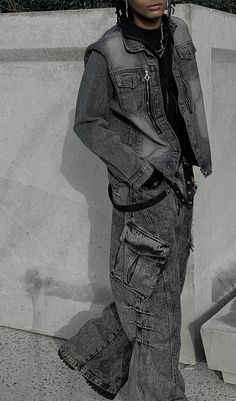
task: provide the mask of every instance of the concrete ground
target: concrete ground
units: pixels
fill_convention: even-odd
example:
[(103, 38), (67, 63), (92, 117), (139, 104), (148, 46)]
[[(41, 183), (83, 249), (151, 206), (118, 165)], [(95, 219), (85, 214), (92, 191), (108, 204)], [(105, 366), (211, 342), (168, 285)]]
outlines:
[[(0, 326), (0, 387), (1, 391), (0, 400), (3, 401), (101, 401), (106, 399), (95, 393), (87, 384), (84, 378), (80, 376), (78, 372), (73, 372), (66, 367), (57, 355), (57, 350), (63, 340), (57, 338), (37, 334), (21, 330), (17, 330)], [(201, 362), (193, 366), (181, 364), (181, 368), (186, 384), (186, 390), (189, 401), (236, 401), (236, 386), (224, 383), (220, 372), (209, 370), (207, 366), (206, 362)], [(115, 399), (117, 401), (123, 401), (127, 400), (126, 384)]]

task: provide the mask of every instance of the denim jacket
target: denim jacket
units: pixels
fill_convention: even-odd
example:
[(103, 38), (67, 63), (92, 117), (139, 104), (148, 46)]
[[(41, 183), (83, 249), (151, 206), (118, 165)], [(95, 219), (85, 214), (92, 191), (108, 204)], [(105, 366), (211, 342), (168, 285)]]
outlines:
[[(158, 62), (154, 54), (141, 41), (123, 36), (120, 25), (116, 24), (106, 31), (98, 40), (87, 47), (84, 56), (84, 63), (85, 67), (79, 89), (73, 129), (86, 146), (106, 164), (114, 199), (117, 203), (126, 204), (129, 200), (130, 190), (138, 190), (151, 175), (156, 167), (168, 180), (173, 181), (181, 153), (179, 141), (173, 129), (167, 120), (164, 109), (160, 82)], [(202, 173), (206, 177), (212, 173), (212, 167), (210, 146), (201, 86), (195, 54), (196, 49), (191, 38), (187, 24), (179, 17), (171, 16), (168, 22), (170, 31), (173, 36), (173, 56), (172, 69), (178, 90), (178, 105), (185, 122), (192, 148)]]

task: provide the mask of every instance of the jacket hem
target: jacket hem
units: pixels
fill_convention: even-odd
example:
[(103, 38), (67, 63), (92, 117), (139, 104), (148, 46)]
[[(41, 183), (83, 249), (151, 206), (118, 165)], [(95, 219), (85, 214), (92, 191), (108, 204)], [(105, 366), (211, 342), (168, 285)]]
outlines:
[(134, 175), (130, 181), (131, 186), (136, 190), (138, 190), (148, 179), (152, 174), (154, 170), (154, 168), (151, 164), (146, 161), (145, 162), (145, 163), (138, 172), (134, 174)]

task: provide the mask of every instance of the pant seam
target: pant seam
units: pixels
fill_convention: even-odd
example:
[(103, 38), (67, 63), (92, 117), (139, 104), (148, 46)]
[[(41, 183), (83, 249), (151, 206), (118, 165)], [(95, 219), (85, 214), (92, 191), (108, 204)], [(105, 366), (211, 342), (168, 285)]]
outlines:
[(138, 365), (137, 369), (138, 385), (140, 389), (143, 396), (143, 400), (146, 401), (145, 393), (144, 392), (141, 384), (140, 377), (141, 377), (140, 372), (140, 360), (142, 347), (141, 343), (140, 343), (137, 341), (138, 356), (137, 361), (137, 367)]
[(172, 326), (170, 310), (169, 308), (171, 304), (171, 300), (172, 302), (170, 291), (168, 291), (168, 281), (165, 276), (165, 271), (163, 271), (163, 276), (165, 289), (167, 305), (167, 309), (169, 326), (169, 339), (170, 345), (171, 363), (172, 376), (174, 383), (176, 378), (176, 377), (173, 364), (173, 347), (171, 334)]
[(116, 335), (122, 334), (123, 330), (123, 326), (122, 328), (116, 330), (114, 333), (113, 337), (102, 347), (98, 349), (96, 353), (90, 355), (89, 359), (87, 359), (85, 363), (88, 363), (86, 362), (90, 361), (97, 355), (102, 351), (109, 346), (112, 341), (116, 338)]

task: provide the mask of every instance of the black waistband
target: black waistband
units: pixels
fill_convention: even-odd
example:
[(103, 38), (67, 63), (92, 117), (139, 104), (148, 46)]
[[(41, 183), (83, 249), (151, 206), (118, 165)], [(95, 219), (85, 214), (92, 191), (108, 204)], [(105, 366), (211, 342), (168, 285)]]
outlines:
[(156, 204), (166, 197), (169, 192), (170, 192), (170, 189), (169, 184), (161, 193), (154, 197), (145, 201), (131, 204), (123, 205), (116, 204), (113, 199), (112, 190), (112, 189), (109, 183), (108, 190), (109, 197), (114, 207), (118, 210), (122, 212), (131, 211), (137, 211), (145, 209)]

